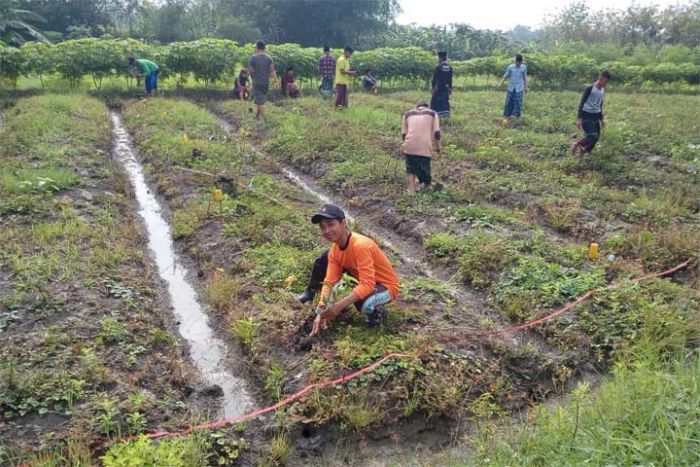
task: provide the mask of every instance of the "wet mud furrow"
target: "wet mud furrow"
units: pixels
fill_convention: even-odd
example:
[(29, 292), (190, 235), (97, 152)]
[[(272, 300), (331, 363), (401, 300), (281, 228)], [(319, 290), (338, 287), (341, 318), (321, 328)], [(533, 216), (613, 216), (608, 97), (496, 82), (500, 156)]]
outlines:
[(141, 165), (138, 160), (129, 135), (117, 110), (111, 110), (111, 117), (114, 133), (114, 153), (117, 160), (128, 174), (139, 206), (139, 214), (144, 224), (148, 239), (148, 246), (157, 265), (160, 278), (166, 283), (172, 308), (178, 320), (178, 330), (189, 346), (189, 355), (205, 381), (222, 389), (223, 398), (221, 415), (226, 418), (241, 414), (253, 408), (254, 404), (243, 380), (233, 375), (226, 362), (229, 353), (223, 341), (218, 338), (201, 306), (194, 287), (190, 282), (188, 271), (173, 245), (170, 226), (163, 216), (160, 204), (146, 183)]

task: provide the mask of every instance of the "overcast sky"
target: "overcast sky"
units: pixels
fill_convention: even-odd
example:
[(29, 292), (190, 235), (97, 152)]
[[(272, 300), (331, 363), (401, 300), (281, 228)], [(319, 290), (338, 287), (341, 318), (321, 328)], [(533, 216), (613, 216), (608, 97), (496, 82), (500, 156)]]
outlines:
[[(497, 29), (508, 30), (518, 24), (528, 25), (534, 28), (540, 25), (544, 17), (567, 3), (563, 1), (548, 0), (408, 0), (400, 0), (403, 11), (396, 20), (400, 24), (416, 23), (420, 25), (459, 23), (466, 23), (478, 29)], [(595, 10), (607, 8), (625, 9), (633, 3), (631, 0), (588, 0), (589, 7)], [(635, 5), (657, 5), (663, 8), (669, 5), (687, 4), (691, 1), (667, 0), (635, 0)]]

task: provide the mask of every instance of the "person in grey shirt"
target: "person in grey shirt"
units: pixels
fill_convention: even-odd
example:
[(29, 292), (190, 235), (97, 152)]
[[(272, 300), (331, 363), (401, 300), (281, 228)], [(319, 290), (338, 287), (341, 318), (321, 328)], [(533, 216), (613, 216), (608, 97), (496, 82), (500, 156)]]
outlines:
[(577, 118), (577, 128), (583, 130), (584, 137), (572, 144), (571, 153), (576, 156), (578, 160), (582, 159), (584, 154), (590, 153), (598, 141), (600, 137), (601, 132), (605, 125), (603, 109), (604, 90), (611, 78), (610, 72), (605, 70), (600, 73), (597, 81), (593, 84), (586, 87), (579, 103)]
[(256, 44), (256, 52), (250, 57), (247, 69), (248, 69), (252, 77), (253, 85), (253, 98), (257, 108), (256, 118), (264, 117), (264, 106), (267, 100), (267, 94), (269, 90), (270, 82), (270, 76), (276, 82), (277, 78), (273, 63), (273, 59), (266, 53), (266, 44), (259, 40)]

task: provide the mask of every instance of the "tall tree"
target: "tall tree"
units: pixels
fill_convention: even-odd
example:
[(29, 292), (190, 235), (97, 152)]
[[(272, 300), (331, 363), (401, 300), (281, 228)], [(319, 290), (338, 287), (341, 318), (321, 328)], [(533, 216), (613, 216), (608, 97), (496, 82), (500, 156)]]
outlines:
[(232, 2), (232, 11), (235, 15), (247, 17), (254, 26), (259, 28), (268, 39), (277, 42), (287, 42), (298, 43), (305, 46), (321, 46), (325, 44), (336, 47), (347, 45), (356, 45), (372, 35), (386, 31), (388, 25), (400, 11), (399, 0), (239, 0)]
[(0, 0), (0, 41), (13, 46), (18, 46), (28, 40), (38, 40), (47, 41), (46, 37), (36, 28), (35, 24), (45, 22), (44, 18), (34, 12), (20, 8), (19, 2), (15, 0)]

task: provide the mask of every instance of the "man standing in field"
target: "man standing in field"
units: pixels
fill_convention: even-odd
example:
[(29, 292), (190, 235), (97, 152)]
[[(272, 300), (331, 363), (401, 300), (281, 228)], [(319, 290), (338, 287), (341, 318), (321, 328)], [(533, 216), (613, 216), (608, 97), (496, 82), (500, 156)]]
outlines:
[(144, 77), (146, 96), (149, 97), (154, 95), (157, 88), (157, 83), (159, 71), (158, 65), (152, 61), (145, 59), (136, 59), (133, 57), (129, 57), (128, 60), (129, 67), (138, 71), (136, 75)]
[(508, 121), (504, 120), (504, 125), (508, 123), (514, 117), (518, 118), (521, 117), (523, 94), (528, 92), (527, 77), (526, 73), (527, 69), (523, 62), (523, 57), (520, 53), (515, 56), (515, 63), (508, 65), (499, 85), (501, 87), (507, 78), (509, 81), (503, 115)]
[(350, 68), (350, 64), (349, 60), (353, 52), (352, 48), (348, 46), (344, 50), (343, 56), (337, 60), (335, 77), (336, 87), (335, 86), (336, 96), (335, 104), (336, 108), (346, 108), (348, 104), (348, 89), (350, 82), (350, 77), (354, 76), (358, 73)]
[(404, 113), (402, 120), (402, 136), (403, 142), (402, 149), (404, 154), (408, 181), (408, 193), (413, 194), (417, 191), (416, 179), (422, 184), (424, 190), (430, 187), (432, 181), (431, 172), (431, 159), (433, 155), (433, 144), (434, 142), (438, 153), (440, 152), (440, 141), (441, 137), (438, 113), (430, 109), (425, 101), (419, 101), (416, 108)]
[(277, 77), (274, 69), (273, 60), (266, 52), (266, 44), (259, 40), (256, 44), (256, 51), (250, 58), (247, 68), (252, 77), (253, 85), (253, 95), (254, 101), (257, 107), (256, 118), (264, 117), (264, 106), (267, 100), (267, 94), (269, 90), (270, 77), (277, 82)]
[(319, 77), (321, 81), (321, 92), (323, 97), (327, 98), (331, 97), (333, 89), (333, 80), (336, 69), (336, 59), (331, 55), (329, 46), (325, 46), (323, 50), (323, 54), (319, 60)]
[(600, 73), (597, 81), (593, 84), (586, 87), (584, 91), (579, 104), (576, 124), (578, 129), (583, 129), (584, 136), (572, 145), (571, 152), (578, 160), (582, 159), (584, 154), (590, 153), (600, 138), (600, 134), (605, 125), (603, 111), (604, 89), (611, 78), (610, 72), (605, 70)]
[[(322, 236), (334, 244), (315, 261), (308, 288), (298, 299), (303, 303), (311, 301), (317, 291), (321, 289), (321, 296), (315, 312), (316, 316), (310, 336), (314, 336), (322, 329), (327, 328), (327, 323), (335, 318), (351, 304), (364, 314), (366, 325), (372, 327), (382, 323), (386, 317), (383, 306), (398, 297), (400, 287), (398, 277), (386, 256), (372, 239), (350, 231), (344, 212), (337, 206), (327, 203), (321, 210), (313, 215), (311, 219), (312, 223), (319, 225)], [(349, 295), (327, 306), (332, 287), (340, 281), (343, 273), (347, 273), (359, 281)]]
[(432, 82), (432, 96), (430, 104), (430, 109), (434, 110), (442, 118), (450, 117), (450, 104), (449, 100), (452, 90), (452, 79), (453, 71), (451, 67), (447, 62), (447, 52), (441, 50), (438, 54), (439, 62), (434, 71)]

